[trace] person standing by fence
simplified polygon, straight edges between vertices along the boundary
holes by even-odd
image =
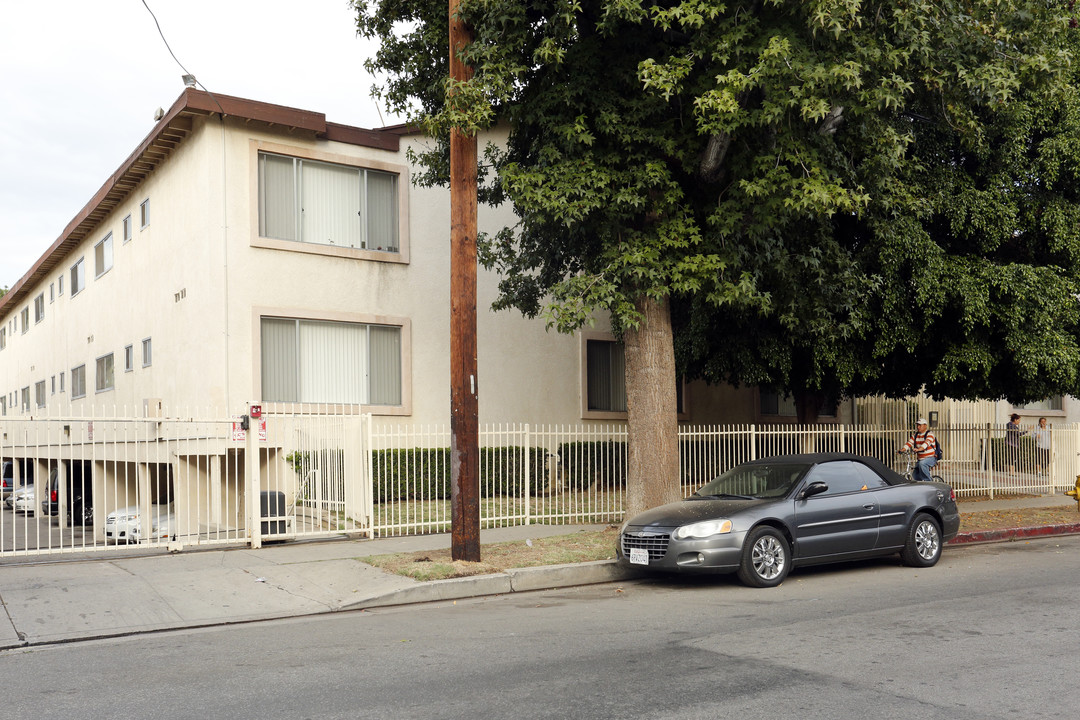
[[[1006,425],[1005,441],[1006,463],[1010,474],[1016,472],[1016,467],[1019,461],[1020,451],[1020,438],[1022,434],[1018,421],[1020,418],[1020,414],[1014,413],[1010,416],[1010,420]]]
[[[1045,471],[1049,475],[1049,471],[1051,452],[1051,431],[1047,424],[1047,419],[1041,416],[1038,421],[1038,426],[1031,433],[1036,442],[1036,474],[1040,475]]]
[[[915,480],[928,482],[932,480],[930,471],[936,464],[937,441],[935,436],[929,432],[927,420],[919,417],[916,424],[916,431],[898,452],[897,454],[912,451],[916,454],[917,461],[911,475]]]

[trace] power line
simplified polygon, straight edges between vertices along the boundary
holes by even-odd
[[[226,114],[221,105],[213,94],[183,65],[171,48],[165,37],[159,22],[156,16],[145,0],[141,2],[150,14],[154,22],[160,36],[168,51],[176,63],[183,71],[185,75],[189,77],[208,94],[218,107],[223,117]]]

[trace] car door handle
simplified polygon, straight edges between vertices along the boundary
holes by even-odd
[[[867,511],[875,509],[875,504],[867,504],[863,506]]]

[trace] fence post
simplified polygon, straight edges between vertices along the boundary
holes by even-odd
[[[757,442],[756,429],[756,425],[752,424],[749,426],[750,446],[750,460],[752,461],[757,459],[756,452]]]
[[[524,423],[524,447],[525,451],[524,484],[525,526],[531,525],[531,482],[532,476],[531,472],[534,459],[534,455],[531,438],[531,427],[529,423]],[[545,470],[547,466],[546,450],[543,458]]]
[[[364,447],[367,471],[367,491],[364,503],[364,512],[366,516],[366,533],[369,538],[374,538],[374,504],[375,482],[375,455],[373,447],[373,417],[371,413],[362,415]]]
[[[986,452],[988,472],[988,489],[989,499],[994,500],[994,462],[992,450],[992,438],[991,423],[986,423]]]
[[[250,526],[249,536],[252,549],[261,549],[261,521],[262,517],[260,464],[258,454],[258,428],[259,418],[252,418],[251,413],[252,402],[248,404],[246,419],[247,428],[245,439],[245,462],[246,492],[248,507],[248,522]]]

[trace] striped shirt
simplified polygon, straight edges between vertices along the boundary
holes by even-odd
[[[921,434],[915,433],[901,449],[902,451],[914,450],[918,460],[935,457],[937,442],[935,436],[928,431]]]

